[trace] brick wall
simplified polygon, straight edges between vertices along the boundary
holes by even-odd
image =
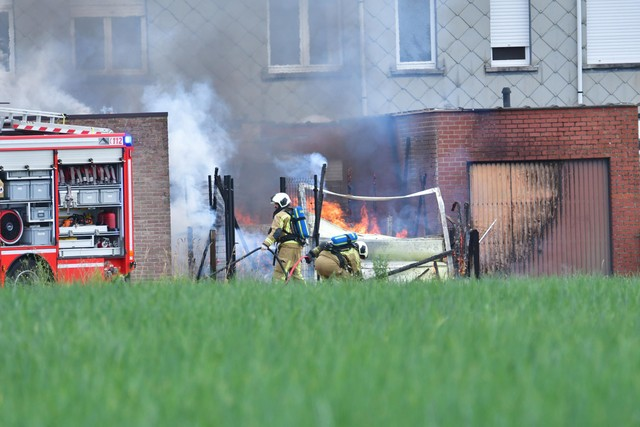
[[[567,160],[580,159],[608,159],[610,166],[610,189],[613,271],[617,274],[640,273],[640,170],[638,154],[638,125],[637,106],[622,106],[464,111],[431,111],[398,117],[398,144],[408,136],[423,143],[412,155],[429,168],[433,147],[436,147],[436,179],[448,207],[455,201],[469,201],[469,185],[468,166],[470,162]]]
[[[401,169],[406,188],[405,194],[422,191],[422,177],[426,178],[424,188],[432,188],[438,185],[436,173],[436,161],[437,147],[435,143],[437,134],[437,124],[436,116],[420,114],[403,114],[396,117],[396,130],[397,146],[399,153],[398,157],[402,162]],[[420,215],[422,223],[412,235],[437,235],[443,232],[436,198],[432,196],[426,196],[423,200],[424,206]],[[403,202],[418,206],[419,201],[414,198]]]
[[[117,132],[126,132],[134,137],[133,165],[134,169],[134,222],[135,232],[134,239],[137,267],[132,275],[133,279],[148,279],[171,275],[171,235],[169,179],[167,113],[147,113],[139,114],[87,115],[70,116],[68,121],[73,124],[110,128]]]
[[[332,158],[337,155],[332,153],[330,147],[346,147],[338,150],[345,161],[345,169],[352,166],[355,171],[363,168],[390,173],[380,183],[388,194],[418,191],[421,185],[420,176],[427,175],[426,187],[440,186],[447,211],[454,201],[469,201],[468,165],[472,162],[566,160],[579,159],[608,159],[610,166],[610,195],[612,226],[613,271],[617,274],[640,273],[640,214],[640,168],[638,156],[638,123],[636,106],[607,106],[599,107],[453,111],[428,111],[394,116],[389,126],[389,116],[341,124],[337,143],[327,145],[328,137],[320,138],[301,151],[319,151]],[[154,278],[171,274],[170,217],[167,113],[72,116],[69,121],[76,124],[107,127],[134,135],[134,214],[136,254],[138,266],[133,278]],[[395,144],[395,152],[381,150],[379,144],[373,152],[361,152],[355,149],[371,143],[372,136],[363,131],[363,125],[372,129],[372,122],[380,122],[376,139],[394,139],[393,144],[382,144],[390,148]],[[434,233],[441,232],[436,206],[429,206],[428,228]],[[286,133],[299,136],[300,130],[288,129]],[[370,171],[364,174],[363,181],[369,181]],[[427,198],[427,203],[434,203],[433,198]],[[368,193],[366,186],[361,192]]]

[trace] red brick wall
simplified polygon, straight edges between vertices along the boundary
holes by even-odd
[[[168,126],[166,113],[147,113],[143,114],[126,114],[70,116],[68,121],[74,124],[110,128],[117,132],[126,132],[134,137],[133,165],[134,169],[134,225],[135,231],[134,240],[137,268],[132,275],[133,279],[148,279],[171,275],[171,235],[168,148]]]
[[[396,117],[396,129],[397,147],[399,152],[398,157],[401,161],[401,169],[406,188],[405,194],[416,192],[423,189],[421,178],[426,175],[425,189],[432,188],[438,185],[436,174],[437,163],[436,159],[437,151],[436,139],[437,133],[437,121],[435,116],[420,114],[407,114]],[[418,229],[416,235],[426,235],[442,234],[442,227],[436,198],[432,196],[427,196],[423,199],[424,207],[421,217],[425,218]],[[411,204],[417,207],[419,201],[414,198],[403,201],[403,203]],[[406,138],[411,138],[408,144]]]
[[[318,151],[329,157],[335,156],[331,148],[350,147],[340,149],[346,166],[358,170],[365,167],[386,172],[389,176],[379,181],[383,186],[403,186],[407,188],[385,188],[386,195],[420,190],[420,176],[427,174],[427,188],[439,185],[448,211],[454,201],[463,202],[469,200],[468,166],[470,162],[495,161],[529,161],[607,158],[610,165],[610,190],[612,221],[613,271],[617,274],[640,273],[640,193],[640,168],[638,156],[638,119],[636,106],[607,106],[598,107],[461,111],[433,111],[394,116],[392,126],[396,135],[383,131],[371,136],[362,131],[363,123],[371,130],[371,121],[341,123],[338,140],[343,142],[329,144],[330,137],[297,148],[302,152]],[[135,240],[138,265],[134,278],[154,278],[171,274],[170,217],[167,113],[152,114],[73,116],[69,121],[73,123],[106,127],[132,134],[134,138],[134,200],[136,236]],[[372,153],[358,153],[354,147],[370,144],[373,137],[379,139],[394,138],[396,153],[382,152],[379,147]],[[440,232],[440,223],[435,213],[427,219],[431,233]],[[380,129],[388,129],[388,117],[370,119],[380,123]],[[426,212],[437,213],[437,207],[429,206]],[[286,133],[299,136],[299,131],[288,129]],[[411,138],[410,144],[405,143],[407,136]],[[272,187],[278,182],[274,175]]]
[[[638,151],[638,106],[608,106],[601,107],[487,110],[477,111],[436,111],[414,114],[409,117],[398,117],[398,123],[407,123],[399,135],[399,140],[409,135],[423,136],[426,129],[436,128],[435,140],[424,139],[424,144],[437,146],[436,163],[437,181],[448,208],[455,201],[469,201],[468,163],[473,162],[498,161],[531,161],[609,158],[610,170],[610,195],[612,224],[613,270],[615,274],[640,273],[640,169]],[[428,155],[430,148],[425,146],[415,155],[429,167]]]

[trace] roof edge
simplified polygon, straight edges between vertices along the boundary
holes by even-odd
[[[74,114],[65,116],[68,119],[105,119],[128,118],[138,118],[161,117],[168,117],[168,112],[143,112],[139,113],[124,113],[102,114]]]

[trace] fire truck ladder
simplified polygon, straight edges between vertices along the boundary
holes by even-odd
[[[0,117],[2,117],[3,123],[0,129],[0,134],[4,129],[23,130],[28,131],[84,135],[93,134],[104,134],[113,133],[112,129],[72,125],[65,125],[66,115],[62,113],[47,112],[31,110],[0,108]]]

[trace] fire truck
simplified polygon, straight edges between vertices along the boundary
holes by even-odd
[[[127,278],[135,267],[134,250],[132,170],[132,137],[124,133],[116,133],[109,129],[65,124],[66,115],[58,113],[0,108],[2,123],[0,130],[0,285],[27,283],[42,279],[49,279],[61,282],[84,282],[98,278],[104,279]]]

